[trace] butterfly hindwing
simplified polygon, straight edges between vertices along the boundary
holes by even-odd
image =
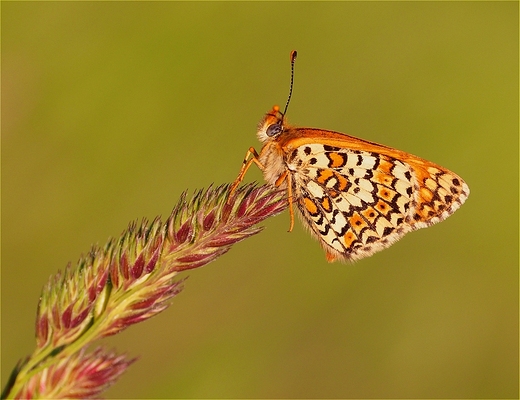
[[[295,149],[288,159],[288,168],[292,175],[293,191],[304,222],[319,240],[326,251],[329,260],[339,259],[354,260],[368,256],[389,246],[408,232],[442,220],[456,209],[444,200],[453,201],[453,179],[447,171],[431,167],[429,171],[422,168],[419,175],[412,165],[403,160],[382,153],[354,150],[348,148],[315,143],[301,146]]]

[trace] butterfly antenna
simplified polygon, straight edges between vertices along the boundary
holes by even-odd
[[[293,89],[294,77],[294,66],[297,55],[297,51],[293,49],[290,54],[291,68],[291,72],[290,89],[289,94],[284,110],[283,115],[285,116],[287,110],[291,99]]]

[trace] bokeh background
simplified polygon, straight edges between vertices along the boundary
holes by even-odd
[[[118,236],[131,220],[168,215],[181,193],[234,180],[248,146],[260,148],[255,135],[256,123],[273,104],[285,104],[289,83],[289,51],[298,49],[294,94],[287,118],[294,124],[336,130],[408,151],[452,169],[466,180],[472,191],[467,203],[447,221],[409,235],[391,248],[352,265],[328,264],[319,246],[299,225],[288,235],[288,212],[265,222],[266,231],[244,242],[212,264],[191,273],[185,289],[166,312],[105,341],[105,345],[141,358],[105,396],[112,398],[269,398],[273,397],[328,398],[444,398],[518,398],[518,2],[351,2],[343,3],[283,2],[230,3],[2,2],[2,386],[18,359],[32,352],[34,345],[34,318],[40,290],[50,275],[109,237]],[[260,172],[253,167],[246,180],[263,180]]]

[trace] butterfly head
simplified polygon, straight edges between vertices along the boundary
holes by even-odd
[[[263,143],[274,140],[284,131],[285,127],[285,115],[280,111],[279,106],[275,105],[272,110],[268,112],[258,124],[257,133],[259,140]]]

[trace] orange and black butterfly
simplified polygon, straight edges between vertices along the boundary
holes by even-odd
[[[291,220],[290,231],[294,223],[293,204],[297,205],[303,223],[318,240],[325,251],[328,261],[361,259],[389,247],[408,232],[429,226],[447,218],[463,204],[469,195],[469,187],[458,175],[438,165],[402,151],[341,133],[321,129],[293,127],[287,124],[285,116],[292,92],[295,50],[291,54],[291,89],[284,113],[275,105],[258,124],[257,135],[263,146],[259,154],[252,146],[247,153],[239,175],[232,186],[231,192],[239,185],[249,167],[254,163],[261,169],[267,182],[287,190]]]

